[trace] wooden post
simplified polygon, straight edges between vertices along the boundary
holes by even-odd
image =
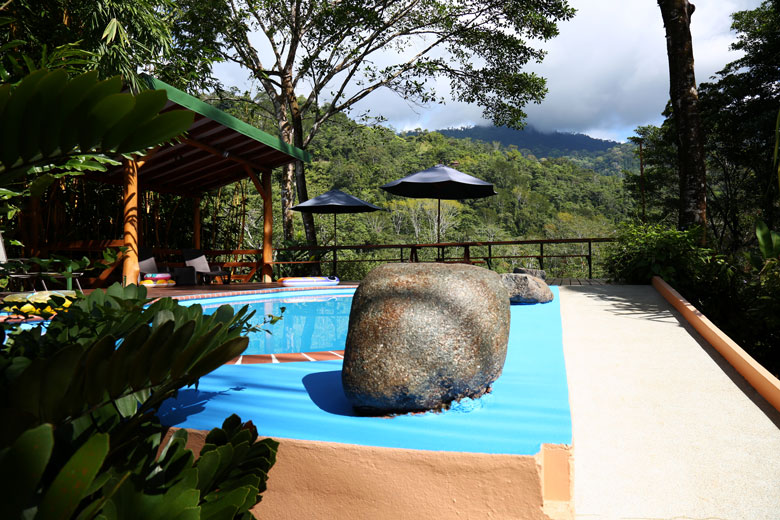
[[[201,249],[201,201],[200,197],[195,197],[193,200],[193,247],[196,249]]]
[[[273,280],[273,249],[272,244],[273,222],[273,214],[271,184],[271,172],[266,170],[262,174],[263,202],[264,217],[263,230],[262,266],[261,270],[263,283],[271,283]]]
[[[254,171],[247,165],[243,165],[247,174],[257,190],[261,195],[263,199],[263,211],[264,215],[263,232],[262,260],[261,273],[263,283],[271,283],[273,280],[273,250],[272,243],[273,221],[273,214],[271,184],[271,170],[266,170],[262,172],[262,183],[258,178]]]
[[[124,244],[127,248],[123,265],[123,285],[137,284],[140,271],[138,261],[138,198],[139,194],[138,185],[138,165],[135,160],[123,159],[124,196]]]
[[[588,278],[592,280],[592,241],[588,239]]]

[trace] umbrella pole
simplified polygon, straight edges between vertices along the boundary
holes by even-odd
[[[334,240],[333,245],[334,243],[333,258],[333,276],[337,276],[337,252],[336,248],[337,240],[336,229],[337,231],[336,220],[337,214],[335,213],[333,214],[334,220]]]
[[[437,219],[437,244],[441,244],[440,235],[440,221],[441,203],[441,199],[436,199],[438,200]],[[443,260],[443,252],[441,247],[438,248],[439,258]]]

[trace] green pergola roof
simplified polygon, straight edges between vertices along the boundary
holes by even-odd
[[[149,88],[166,91],[169,100],[163,110],[189,110],[195,113],[195,119],[182,140],[164,146],[153,153],[138,172],[139,189],[191,196],[198,196],[203,193],[247,178],[247,167],[259,172],[270,170],[297,160],[310,161],[309,154],[218,109],[157,79],[148,76],[144,78]],[[88,176],[93,179],[108,183],[123,184],[122,170],[120,166],[102,174]]]
[[[169,100],[196,113],[206,117],[257,141],[305,162],[311,162],[309,153],[288,144],[280,139],[254,127],[222,111],[217,108],[166,83],[150,76],[145,76],[145,80],[150,89],[166,91]]]

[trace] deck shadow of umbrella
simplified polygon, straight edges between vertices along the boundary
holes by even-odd
[[[440,243],[440,229],[441,199],[452,200],[489,197],[496,194],[493,184],[474,177],[442,164],[438,164],[430,168],[385,184],[380,188],[392,194],[412,198],[433,198],[438,200],[437,223],[437,243]]]
[[[371,212],[383,209],[339,190],[334,189],[290,208],[300,212],[333,214],[334,221],[334,237],[333,241],[335,247],[337,244],[337,223],[336,219],[338,213],[352,213]],[[334,246],[333,255],[333,275],[337,275],[337,254]]]

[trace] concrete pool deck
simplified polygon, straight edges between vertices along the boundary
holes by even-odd
[[[574,508],[577,520],[708,518],[734,520],[777,519],[780,508],[780,415],[674,310],[652,286],[561,286],[560,291],[564,354],[567,368],[573,431]]]

